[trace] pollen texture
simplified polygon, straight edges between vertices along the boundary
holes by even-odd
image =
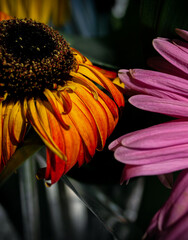
[[[41,94],[45,88],[54,89],[54,86],[60,85],[64,85],[69,76],[71,70],[76,67],[76,65],[73,54],[69,45],[61,35],[50,27],[42,23],[37,22],[30,19],[20,19],[15,18],[8,20],[0,21],[0,91],[1,95],[7,93],[12,98],[28,98],[37,96]]]

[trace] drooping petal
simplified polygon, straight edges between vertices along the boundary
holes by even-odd
[[[100,72],[95,69],[91,66],[83,64],[80,64],[78,71],[79,74],[79,72],[82,74],[86,76],[91,80],[95,82],[103,87],[107,90],[108,90],[110,94],[111,94],[115,101],[118,106],[120,107],[124,106],[124,100],[123,96],[120,92],[111,81],[107,78]]]
[[[81,88],[76,89],[75,92],[77,95],[83,102],[92,115],[95,121],[98,131],[98,149],[102,149],[103,148],[107,138],[108,134],[108,121],[106,112],[102,105],[101,105],[99,101],[97,101],[94,99],[92,94],[86,89],[79,87]]]
[[[57,106],[58,102],[57,97],[58,99],[57,95],[56,98],[53,93],[50,90],[46,89],[45,88],[44,94],[47,98],[49,102],[50,103],[56,117],[60,124],[62,124],[62,127],[66,129],[67,130],[71,127],[64,122],[61,114],[67,110],[64,111],[64,108],[62,113],[61,112],[60,113],[58,108]],[[60,100],[59,101],[60,103]]]
[[[16,145],[18,145],[23,139],[25,135],[27,123],[26,125],[26,119],[24,111],[22,104],[18,101],[17,101],[13,107],[10,114],[9,125],[8,124],[10,137],[12,143]]]
[[[86,87],[91,91],[93,95],[96,100],[98,99],[98,95],[104,101],[111,112],[113,114],[114,118],[114,119],[118,118],[118,110],[117,106],[113,100],[102,91],[94,84],[87,78],[83,75],[79,73],[75,73],[77,74],[72,74],[72,76],[74,76],[72,80]],[[79,88],[79,85],[76,86]]]
[[[91,125],[91,120],[88,120],[88,113],[86,116],[84,113],[82,110],[83,110],[83,104],[78,104],[77,100],[76,102],[75,100],[76,96],[71,96],[71,97],[73,101],[72,111],[69,114],[69,116],[74,125],[78,132],[82,140],[86,146],[90,155],[93,156],[95,152],[95,150],[97,146],[97,137],[96,130],[95,126]],[[94,98],[93,101],[95,101]],[[84,110],[87,111],[87,110],[88,109]],[[81,105],[81,109],[80,107]]]
[[[143,110],[144,110],[161,113],[164,114],[174,117],[181,118],[187,118],[188,116],[188,104],[187,102],[170,99],[160,98],[152,96],[144,95],[138,95],[130,98],[129,101],[132,105]]]
[[[42,101],[38,99],[34,101],[33,99],[32,99],[28,101],[28,106],[27,117],[30,122],[34,128],[46,145],[49,148],[58,155],[61,159],[66,160],[66,157],[63,152],[59,148],[57,145],[57,142],[59,131],[56,130],[55,132],[57,135],[55,138],[55,142],[51,134],[51,129],[54,128],[59,129],[60,122],[59,124],[57,120],[54,116],[54,121],[49,121],[47,113],[53,115],[53,111],[51,108],[50,104],[46,102],[42,102]]]
[[[168,61],[172,64],[176,66],[176,67],[180,69],[187,74],[188,74],[188,66],[187,57],[187,53],[186,53],[170,42],[166,40],[161,38],[158,38],[153,40],[153,45],[156,50]]]
[[[42,176],[41,171],[37,177],[42,177],[47,180],[51,180],[51,184],[52,184],[58,181],[60,177],[73,167],[77,162],[80,157],[80,145],[84,143],[74,123],[71,119],[69,115],[61,116],[66,119],[66,123],[71,127],[67,130],[63,127],[56,118],[53,111],[49,111],[47,104],[45,109],[46,113],[46,118],[43,112],[44,119],[41,119],[42,115],[39,118],[41,126],[38,126],[39,122],[34,125],[35,129],[37,126],[37,131],[40,131],[40,136],[44,142],[43,136],[44,134],[45,139],[49,141],[46,145],[48,146],[47,153],[47,167],[45,171]],[[59,112],[63,111],[63,106],[57,101],[57,107],[59,110]],[[85,130],[88,125],[89,124],[85,123]],[[78,121],[80,124],[79,117],[78,117]],[[93,135],[89,138],[92,139]],[[84,119],[83,115],[81,119]],[[46,119],[48,123],[45,122]],[[74,110],[76,115],[75,108]],[[40,127],[43,126],[43,129]],[[40,108],[41,111],[41,105]],[[44,131],[45,128],[45,133]],[[57,153],[58,150],[58,155]]]
[[[18,145],[23,139],[25,134],[26,128],[26,121],[25,117],[21,103],[17,102],[16,104],[12,103],[5,104],[4,103],[2,112],[3,120],[2,130],[3,132],[2,149],[3,153],[4,165],[8,161],[15,151]]]

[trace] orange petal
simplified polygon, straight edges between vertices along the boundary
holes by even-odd
[[[109,96],[108,96],[102,91],[94,84],[84,76],[79,73],[72,73],[70,74],[75,77],[72,78],[72,81],[76,81],[74,82],[79,83],[85,86],[91,90],[92,94],[93,94],[95,99],[97,100],[97,97],[95,97],[96,94],[102,98],[112,113],[115,119],[116,118],[118,117],[118,110],[116,105],[114,101],[113,102]],[[95,93],[92,92],[96,91],[95,92]]]
[[[106,77],[110,79],[115,79],[117,76],[117,72],[113,71],[108,71],[110,70],[103,69],[97,66],[93,66],[95,65],[91,66],[100,72]]]
[[[64,91],[58,91],[57,93],[57,97],[58,95],[61,99],[63,103],[64,112],[61,113],[63,114],[67,114],[71,111],[72,107],[72,102],[68,93],[65,89]]]
[[[78,73],[80,73],[89,78],[93,81],[99,84],[110,92],[115,101],[119,107],[123,107],[124,105],[124,100],[123,96],[120,91],[116,88],[114,84],[100,72],[91,66],[84,64],[80,64],[79,66]]]
[[[91,61],[83,55],[77,50],[73,48],[71,48],[76,59],[78,63],[85,63],[91,65],[92,65]]]
[[[85,88],[84,87],[80,87],[76,89],[75,92],[79,98],[80,98],[92,115],[95,121],[98,131],[98,147],[96,147],[100,150],[104,147],[108,133],[108,123],[107,116],[106,112],[100,102],[94,99],[92,94]]]
[[[93,118],[90,113],[88,114],[87,115],[88,111],[87,109],[88,108],[78,101],[73,101],[72,105],[72,109],[69,115],[70,118],[76,128],[82,139],[82,140],[86,146],[90,155],[93,156],[95,152],[97,145],[97,137],[96,128],[90,123],[93,122],[94,124],[93,119]],[[90,119],[89,121],[88,117],[92,117],[91,121]],[[83,109],[84,107],[86,108],[84,109]],[[73,100],[73,95],[72,98]],[[86,112],[86,116],[85,114]]]
[[[44,175],[42,176],[47,180],[51,180],[51,184],[52,184],[58,181],[60,177],[72,168],[77,162],[80,157],[80,145],[82,144],[82,140],[74,124],[71,120],[68,115],[66,116],[62,116],[67,118],[66,120],[71,126],[70,130],[65,130],[59,123],[59,126],[54,124],[54,121],[57,121],[53,114],[49,111],[47,113],[49,124],[50,122],[51,137],[54,141],[58,147],[66,157],[67,161],[63,161],[60,157],[55,154],[55,152],[50,149],[47,149],[47,165],[46,172],[42,174]],[[58,102],[58,107],[61,112],[61,106]],[[41,174],[41,170],[39,173],[39,177],[42,177]]]
[[[44,94],[47,98],[49,102],[50,103],[55,115],[60,124],[62,124],[62,127],[66,129],[67,130],[71,127],[64,122],[61,114],[65,112],[64,108],[61,113],[57,107],[57,102],[60,102],[60,100],[57,101],[57,97],[58,99],[57,95],[56,98],[53,93],[50,90],[46,89],[45,88]],[[62,104],[64,103],[63,101]]]

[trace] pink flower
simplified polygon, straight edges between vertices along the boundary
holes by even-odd
[[[153,46],[164,58],[155,58],[150,61],[150,65],[163,72],[137,69],[131,70],[119,70],[119,77],[125,85],[128,92],[137,93],[129,99],[129,102],[136,107],[141,109],[164,114],[177,118],[177,120],[165,123],[124,135],[113,142],[109,145],[109,149],[114,151],[114,155],[117,160],[126,164],[122,176],[122,181],[136,176],[147,175],[157,175],[169,173],[182,169],[188,168],[188,43],[184,41],[176,40],[172,40],[161,38],[153,39]],[[176,32],[188,42],[188,31],[176,29]]]
[[[181,172],[176,181],[174,185],[173,189],[169,198],[161,209],[156,213],[144,235],[143,239],[170,240],[175,240],[177,239],[186,240],[188,235],[188,179],[188,170],[184,170],[186,171]]]

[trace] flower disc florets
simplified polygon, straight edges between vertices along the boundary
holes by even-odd
[[[75,62],[73,54],[68,44],[61,35],[50,27],[42,23],[37,22],[30,19],[20,19],[15,18],[8,20],[0,21],[0,92],[2,96],[5,93],[14,98],[28,97],[28,98],[37,96],[43,92],[45,88],[53,89],[58,85],[64,85],[65,81],[68,79],[70,71],[75,67]]]

